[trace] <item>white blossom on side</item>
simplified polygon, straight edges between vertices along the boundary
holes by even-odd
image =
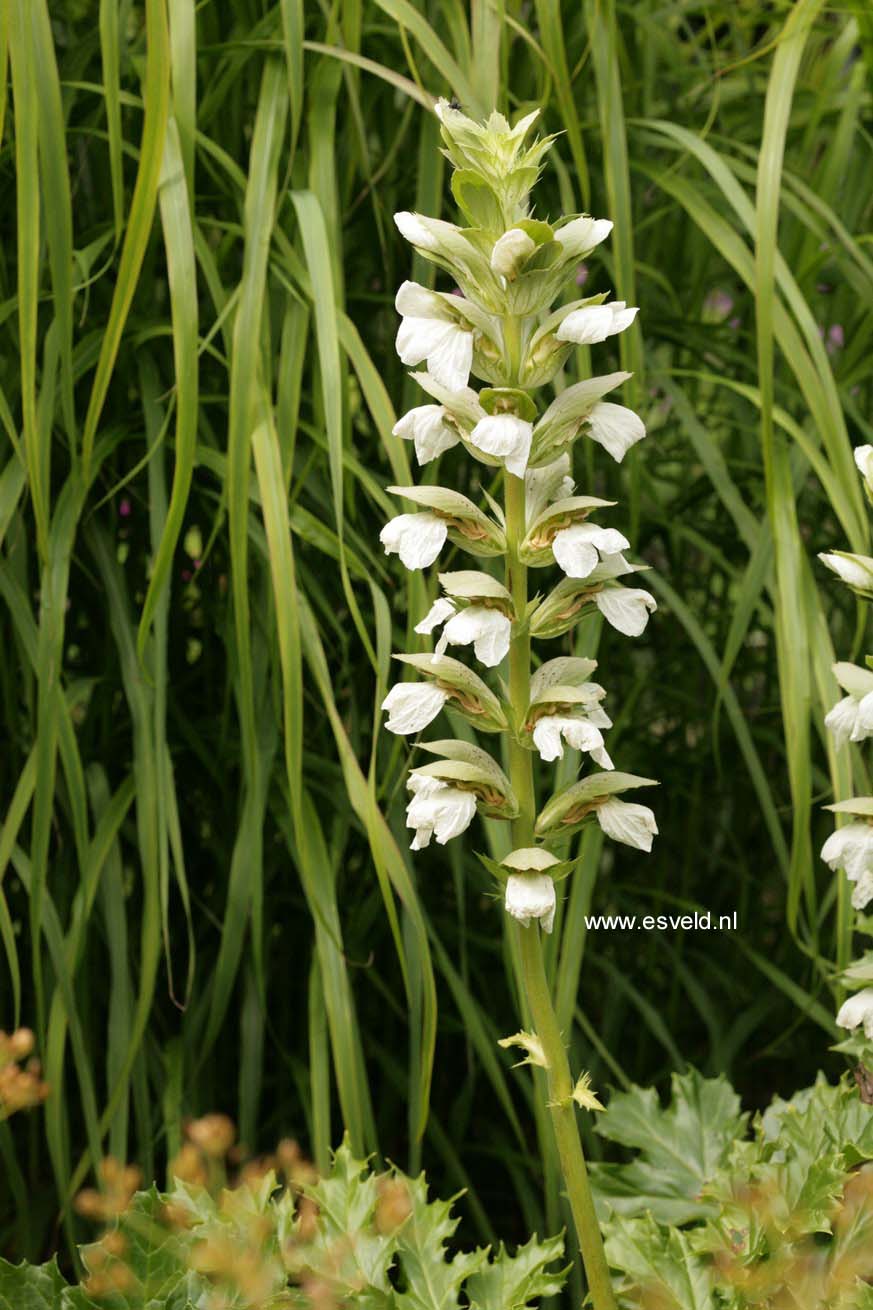
[[[427,683],[399,683],[390,690],[382,703],[381,708],[389,713],[385,728],[398,735],[415,735],[429,725],[437,716],[448,699],[448,693],[435,685]]]
[[[643,421],[635,412],[623,406],[608,402],[597,402],[588,416],[588,435],[599,444],[619,463],[630,448],[645,437],[646,431]]]
[[[628,307],[624,301],[615,301],[600,305],[590,305],[570,312],[561,322],[555,334],[558,340],[583,345],[599,343],[629,327],[638,313],[638,307]]]
[[[621,533],[614,529],[601,528],[594,524],[583,522],[558,531],[552,543],[552,549],[556,561],[568,577],[584,579],[593,571],[602,557],[618,554],[629,547],[629,542]]]
[[[483,452],[502,459],[508,471],[518,477],[525,476],[531,445],[533,428],[531,423],[511,414],[488,415],[477,423],[470,435],[470,442]]]
[[[393,434],[407,440],[413,441],[417,459],[420,465],[424,465],[458,444],[460,438],[456,430],[446,422],[446,411],[442,405],[427,404],[413,408],[396,423],[392,430]]]
[[[411,843],[411,849],[418,850],[427,847],[434,835],[438,844],[443,845],[466,830],[476,813],[476,800],[474,794],[452,787],[440,779],[412,772],[406,785],[413,794],[407,808],[406,826],[415,829],[415,835]]]
[[[556,905],[555,885],[552,877],[545,873],[520,872],[511,874],[507,881],[505,893],[505,907],[508,913],[526,927],[533,921],[538,921],[544,932],[551,933],[553,929]]]
[[[603,737],[598,727],[588,717],[575,717],[567,715],[545,715],[538,720],[533,731],[533,740],[542,760],[548,763],[563,757],[565,742],[572,747],[589,754],[602,768],[610,770],[615,767],[605,748]]]
[[[855,448],[853,453],[856,464],[870,492],[873,492],[873,445],[866,444]]]
[[[387,554],[397,553],[405,566],[411,570],[428,567],[435,561],[447,538],[448,531],[446,522],[434,513],[425,512],[401,514],[390,520],[381,531],[380,540]]]
[[[427,615],[415,628],[416,632],[426,634],[432,632],[436,626],[445,623],[443,631],[434,651],[434,659],[443,655],[449,645],[473,645],[476,658],[487,667],[494,667],[500,664],[509,652],[511,621],[502,611],[479,605],[471,605],[458,611],[452,601],[442,598],[436,601]]]
[[[873,1041],[873,988],[865,988],[851,996],[843,1003],[836,1017],[836,1025],[852,1031],[863,1024],[864,1036]]]
[[[825,725],[834,737],[837,746],[842,746],[849,741],[859,742],[873,733],[873,702],[867,705],[862,714],[865,698],[860,700],[850,695],[837,702],[825,716]]]
[[[657,609],[657,602],[651,594],[643,589],[617,586],[605,587],[595,594],[594,602],[609,624],[624,635],[634,637],[641,635],[647,625],[649,614]]]
[[[612,220],[596,219],[586,215],[571,220],[555,230],[553,239],[561,245],[565,258],[579,258],[587,254],[608,237],[613,228]]]
[[[819,553],[819,558],[823,564],[839,576],[841,580],[853,588],[865,591],[873,591],[873,558],[857,555],[846,552]]]
[[[405,365],[416,365],[426,360],[429,372],[437,382],[451,390],[459,390],[467,386],[473,355],[473,333],[458,323],[438,295],[415,283],[407,281],[400,286],[394,305],[403,318],[396,337],[396,351]]]
[[[848,879],[856,884],[852,894],[852,904],[855,909],[863,910],[873,897],[873,825],[859,820],[845,825],[837,829],[828,837],[821,850],[821,858],[834,872],[843,869]]]
[[[611,838],[645,852],[651,852],[654,837],[658,832],[654,812],[648,807],[635,803],[625,802],[616,797],[612,796],[596,808],[596,817],[604,833]]]

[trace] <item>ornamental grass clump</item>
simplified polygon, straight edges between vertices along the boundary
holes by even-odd
[[[573,448],[579,438],[590,438],[618,462],[646,431],[637,414],[608,398],[630,375],[620,371],[566,385],[562,373],[576,346],[595,346],[632,325],[638,310],[601,294],[551,308],[584,260],[608,237],[613,224],[584,215],[549,222],[535,216],[529,197],[552,139],[529,140],[536,112],[512,126],[496,112],[481,125],[442,100],[436,104],[446,154],[453,167],[452,192],[466,227],[408,212],[395,215],[397,226],[418,253],[450,277],[453,290],[437,292],[406,280],[395,298],[401,321],[395,345],[427,400],[399,419],[394,433],[412,442],[422,466],[460,446],[502,485],[502,501],[483,491],[483,506],[447,486],[433,484],[390,489],[412,506],[386,524],[380,540],[409,569],[430,568],[449,543],[482,561],[481,568],[439,572],[440,596],[416,624],[415,632],[436,637],[433,653],[397,656],[419,676],[394,686],[383,703],[389,731],[412,736],[428,728],[444,708],[458,713],[486,736],[503,736],[503,756],[455,738],[421,743],[433,760],[411,769],[407,818],[415,850],[460,836],[478,814],[510,823],[512,850],[501,862],[485,861],[501,887],[506,911],[519,925],[519,967],[535,1031],[508,1039],[548,1073],[549,1101],[562,1169],[594,1306],[604,1310],[615,1306],[575,1118],[575,1106],[599,1108],[586,1073],[573,1082],[544,967],[540,932],[552,932],[557,903],[556,883],[573,870],[560,851],[568,835],[594,822],[612,839],[649,852],[657,827],[652,810],[623,796],[653,781],[615,770],[603,734],[611,726],[594,660],[571,653],[533,659],[532,642],[570,635],[582,617],[596,612],[624,636],[640,636],[656,603],[652,595],[631,583],[642,566],[628,561],[629,541],[608,519],[615,503],[578,492],[573,479]],[[568,746],[581,752],[593,769],[538,808],[533,763],[559,760]],[[467,650],[485,670],[504,667],[505,677],[487,681],[448,649]],[[544,404],[533,393],[552,384],[555,398]]]

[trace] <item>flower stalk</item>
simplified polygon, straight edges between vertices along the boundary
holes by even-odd
[[[522,983],[546,1065],[550,1112],[561,1168],[594,1310],[615,1310],[615,1302],[576,1118],[572,1077],[545,970],[539,925],[534,922],[517,926]],[[505,474],[504,505],[507,538],[506,585],[511,594],[517,615],[525,615],[527,607],[527,568],[518,554],[526,529],[526,499],[524,479]],[[536,808],[532,753],[511,736],[509,743],[510,779],[520,811],[512,823],[513,847],[526,848],[533,844]],[[509,641],[509,690],[513,724],[521,725],[530,700],[531,643],[528,624],[522,624]]]

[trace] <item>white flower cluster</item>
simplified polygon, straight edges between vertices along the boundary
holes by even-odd
[[[589,520],[593,511],[611,503],[574,494],[570,455],[575,439],[587,435],[618,461],[645,435],[644,423],[633,411],[602,398],[629,376],[618,372],[563,388],[546,411],[539,415],[529,392],[553,379],[577,345],[596,345],[629,328],[638,309],[597,295],[550,312],[549,307],[578,264],[611,233],[612,223],[585,215],[552,225],[529,217],[527,195],[549,141],[524,144],[535,113],[512,128],[499,114],[477,125],[441,100],[437,106],[447,153],[455,167],[478,173],[479,183],[457,191],[467,228],[406,211],[394,215],[398,229],[420,254],[453,277],[455,292],[437,291],[406,280],[397,292],[397,353],[416,381],[429,398],[399,418],[392,432],[410,443],[422,467],[460,446],[474,459],[524,483],[527,534],[523,543],[507,542],[504,512],[488,497],[493,518],[447,487],[393,488],[424,507],[392,518],[380,532],[383,548],[412,570],[432,566],[448,543],[477,556],[497,556],[512,550],[530,567],[557,565],[566,577],[549,596],[519,614],[509,590],[490,573],[469,570],[439,575],[444,592],[415,626],[416,633],[438,635],[432,657],[402,656],[425,680],[395,684],[383,701],[389,732],[417,736],[449,706],[485,731],[514,731],[522,707],[506,705],[473,672],[446,654],[450,647],[471,647],[475,659],[489,670],[502,665],[519,625],[529,624],[532,636],[560,635],[585,613],[598,612],[621,634],[639,636],[656,606],[650,592],[617,581],[637,569],[624,558],[630,542],[619,530]],[[511,819],[517,811],[508,779],[486,753],[461,741],[428,744],[444,762],[411,771],[406,825],[414,831],[413,850],[450,840],[468,827],[476,812]],[[602,734],[612,723],[600,704],[604,689],[576,678],[547,689],[551,699],[529,706],[521,739],[545,761],[561,759],[566,745],[587,755],[604,771],[614,770]],[[554,857],[539,847],[515,853],[526,858],[507,876],[506,907],[522,923],[537,920],[549,932],[555,913]],[[590,815],[609,837],[648,851],[657,828],[651,809],[622,801],[615,792],[646,781],[612,773],[613,782],[591,800]],[[479,391],[470,385],[471,374],[487,384]]]
[[[873,902],[873,797],[856,797],[827,807],[850,820],[830,834],[821,851],[821,858],[836,872],[842,870],[853,885],[851,900],[854,909],[861,913]],[[840,661],[832,667],[835,678],[845,694],[825,716],[825,725],[834,737],[837,749],[873,736],[873,661],[868,657],[866,668]],[[862,599],[873,600],[873,558],[842,551],[820,554],[820,560]],[[866,987],[852,994],[841,1006],[836,1017],[837,1024],[853,1033],[860,1028],[868,1041],[873,1042],[873,988]],[[873,502],[873,447],[864,444],[854,450],[854,459],[863,479],[867,499]],[[851,988],[864,981],[873,981],[873,977],[864,962],[847,968],[842,981]]]

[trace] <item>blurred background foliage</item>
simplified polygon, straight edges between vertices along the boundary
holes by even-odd
[[[463,1186],[465,1235],[519,1240],[563,1223],[553,1148],[528,1078],[495,1043],[518,1026],[504,917],[474,852],[504,849],[501,825],[412,859],[403,825],[406,744],[378,730],[391,649],[415,650],[426,585],[382,554],[377,532],[396,506],[385,487],[410,481],[408,452],[390,428],[417,395],[394,354],[394,290],[404,277],[433,278],[396,234],[395,209],[452,216],[430,98],[453,94],[469,114],[542,108],[542,129],[558,134],[538,195],[542,216],[586,211],[615,220],[613,239],[576,281],[642,305],[638,329],[575,360],[566,378],[623,365],[635,372],[622,397],[644,415],[650,436],[618,470],[578,449],[575,478],[583,491],[615,498],[662,607],[637,644],[582,626],[577,653],[597,655],[615,723],[609,746],[618,767],[657,778],[660,837],[650,858],[586,836],[550,948],[563,1030],[597,1088],[666,1082],[672,1068],[727,1072],[751,1108],[842,1064],[831,1054],[833,962],[848,958],[848,905],[816,854],[831,825],[819,805],[867,785],[859,758],[831,754],[820,720],[839,694],[828,666],[862,649],[859,617],[845,589],[827,585],[816,550],[867,547],[866,516],[850,447],[872,439],[871,20],[868,4],[559,0],[279,0],[8,0],[2,10],[0,321],[0,704],[1,1024],[33,1026],[51,1093],[43,1109],[0,1125],[0,1251],[35,1258],[75,1231],[68,1202],[107,1152],[160,1179],[189,1115],[226,1111],[253,1153],[293,1132],[320,1163],[347,1126],[354,1149],[427,1169],[439,1194]],[[601,913],[738,912],[738,932],[584,932],[588,909]],[[480,495],[476,472],[455,451],[442,459],[439,480]]]

